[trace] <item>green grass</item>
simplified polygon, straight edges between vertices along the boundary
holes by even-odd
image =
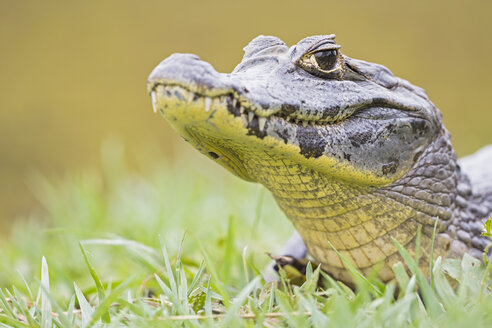
[[[307,270],[307,280],[300,286],[292,286],[283,278],[280,283],[264,282],[261,273],[269,261],[266,251],[276,253],[293,229],[275,205],[272,197],[259,186],[242,182],[226,173],[212,163],[184,153],[180,155],[181,160],[173,165],[163,162],[151,166],[142,164],[135,170],[127,170],[120,152],[108,152],[103,157],[104,170],[75,174],[50,180],[38,174],[31,176],[30,187],[44,206],[45,214],[15,221],[8,237],[0,241],[0,327],[88,327],[115,326],[204,327],[211,326],[234,327],[270,327],[274,326],[311,327],[490,327],[492,320],[492,263],[484,265],[469,257],[461,261],[436,259],[430,281],[416,268],[415,261],[398,245],[405,262],[395,266],[396,282],[385,285],[370,277],[364,277],[351,268],[359,289],[355,292],[334,281],[317,268]],[[325,288],[317,288],[318,278],[324,280]],[[409,268],[413,275],[408,275],[405,267]]]

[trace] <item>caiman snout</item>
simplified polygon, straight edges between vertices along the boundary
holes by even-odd
[[[185,86],[195,92],[208,91],[215,89],[226,89],[227,86],[223,79],[227,79],[227,74],[218,73],[210,63],[201,60],[198,56],[191,54],[186,54],[176,53],[163,60],[151,73],[148,79],[147,84],[148,91],[151,92],[157,84],[170,85],[174,85]]]

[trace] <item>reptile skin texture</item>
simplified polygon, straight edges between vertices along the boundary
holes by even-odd
[[[350,283],[351,278],[337,252],[366,274],[377,267],[381,281],[388,281],[394,278],[392,266],[401,260],[393,239],[403,245],[415,256],[418,230],[421,230],[419,266],[427,274],[435,226],[436,234],[433,246],[433,256],[460,258],[466,253],[480,259],[490,240],[482,236],[483,223],[492,213],[492,145],[485,148],[473,155],[458,161],[439,111],[421,89],[395,76],[383,66],[349,58],[342,54],[332,35],[308,37],[289,49],[279,38],[259,36],[246,47],[243,60],[231,74],[218,73],[209,64],[190,54],[174,54],[157,66],[149,77],[148,88],[155,108],[192,146],[236,175],[246,180],[261,183],[270,191],[303,240],[294,246],[293,253],[302,254],[303,247],[336,279]]]

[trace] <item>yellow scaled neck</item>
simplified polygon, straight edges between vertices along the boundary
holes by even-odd
[[[377,188],[352,185],[325,175],[320,175],[315,171],[287,161],[266,156],[262,158],[255,157],[245,163],[246,169],[254,171],[258,181],[272,192],[278,204],[301,235],[311,255],[322,264],[325,269],[336,278],[345,281],[351,281],[350,277],[334,248],[364,273],[368,273],[375,266],[380,265],[379,277],[385,282],[393,277],[392,265],[400,260],[396,247],[391,239],[394,238],[412,252],[415,248],[415,240],[419,225],[415,210],[380,193]],[[424,249],[430,245],[430,238],[424,234],[420,245]]]

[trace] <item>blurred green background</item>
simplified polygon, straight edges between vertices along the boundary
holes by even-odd
[[[172,162],[177,151],[186,146],[160,117],[153,114],[145,86],[146,78],[154,66],[173,52],[191,52],[210,62],[219,71],[231,71],[242,57],[242,48],[254,37],[260,34],[280,36],[289,46],[308,35],[335,33],[344,53],[352,57],[384,64],[397,75],[423,87],[443,113],[447,128],[451,131],[455,148],[460,156],[471,153],[492,140],[492,107],[490,103],[492,67],[490,60],[492,52],[492,2],[484,0],[455,1],[451,0],[413,2],[393,1],[255,1],[158,1],[102,0],[66,1],[0,0],[0,221],[7,223],[36,210],[36,203],[29,189],[30,176],[37,171],[49,176],[63,176],[64,172],[85,168],[98,169],[101,161],[101,145],[108,136],[121,139],[127,150],[126,155],[129,163],[167,159]]]

